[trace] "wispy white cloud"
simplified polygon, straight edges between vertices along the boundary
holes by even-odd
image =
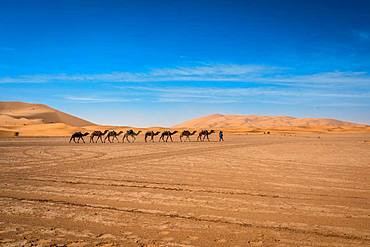
[[[191,96],[194,97],[210,97],[214,96],[235,97],[262,96],[275,96],[304,97],[310,96],[315,97],[355,98],[370,98],[370,92],[357,93],[349,92],[331,92],[320,90],[308,90],[300,91],[295,89],[287,88],[269,88],[263,87],[245,88],[237,87],[231,88],[209,87],[163,87],[125,86],[116,86],[115,88],[121,89],[128,90],[146,91],[164,95],[171,95],[177,97]]]
[[[147,72],[136,73],[130,72],[117,72],[97,74],[52,74],[24,75],[13,77],[6,77],[0,78],[0,83],[37,83],[60,82],[135,82],[139,83],[156,82],[239,82],[279,85],[314,87],[350,86],[355,85],[366,86],[370,86],[370,75],[366,72],[340,71],[294,75],[288,74],[289,70],[281,68],[269,66],[246,65],[232,64],[217,64],[215,65],[208,65],[193,67],[179,67],[171,68],[153,69]]]
[[[0,47],[0,51],[11,52],[15,51],[15,49],[11,47],[6,47],[2,46],[4,47]]]
[[[68,101],[73,101],[81,103],[103,103],[122,102],[130,102],[137,101],[140,99],[134,98],[128,98],[124,99],[120,98],[113,98],[109,97],[101,98],[85,96],[64,96],[63,98]]]
[[[272,67],[249,65],[212,65],[193,67],[181,67],[158,69],[154,69],[147,72],[138,73],[128,72],[117,72],[97,74],[50,74],[28,75],[23,75],[15,77],[6,77],[0,78],[0,83],[25,83],[66,82],[70,81],[91,82],[153,82],[176,81],[239,81],[242,77],[246,78],[263,74],[268,74],[277,70],[277,68]]]
[[[370,31],[359,30],[355,30],[354,32],[353,30],[353,34],[358,38],[361,40],[366,41],[370,41]]]
[[[231,103],[252,103],[273,104],[298,104],[304,102],[316,103],[323,102],[336,102],[362,104],[370,99],[370,92],[366,92],[358,93],[332,90],[330,91],[321,89],[309,90],[298,90],[294,88],[287,87],[283,88],[275,87],[268,88],[264,87],[242,88],[244,87],[232,88],[210,87],[184,87],[130,86],[115,86],[114,88],[118,91],[127,92],[139,92],[145,95],[145,100],[155,102],[188,103],[220,103],[224,104]]]
[[[370,107],[370,103],[362,103],[346,102],[335,102],[337,103],[332,103],[316,104],[315,107],[347,107]]]
[[[361,84],[370,85],[370,75],[366,72],[347,72],[338,71],[334,72],[330,72],[311,74],[302,75],[286,76],[279,76],[268,78],[264,78],[263,80],[271,82],[291,83],[298,84],[327,84],[334,85],[332,84],[342,85],[346,85]]]

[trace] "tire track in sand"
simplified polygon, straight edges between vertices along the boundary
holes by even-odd
[[[45,203],[53,205],[57,204],[71,207],[88,208],[103,210],[107,210],[119,212],[123,212],[137,214],[150,215],[160,217],[164,217],[181,219],[193,221],[206,222],[220,224],[224,224],[237,225],[241,227],[265,229],[286,232],[293,233],[309,234],[324,237],[331,237],[350,240],[356,240],[365,241],[370,245],[370,238],[367,236],[363,236],[352,234],[342,234],[338,232],[328,231],[309,230],[305,229],[283,226],[266,225],[260,224],[251,223],[243,221],[239,221],[236,219],[225,218],[214,216],[197,216],[186,214],[182,214],[174,212],[167,212],[156,210],[149,210],[134,208],[120,208],[111,206],[94,204],[72,202],[68,201],[36,198],[24,197],[6,196],[0,195],[0,198],[11,200],[20,201],[43,203]]]

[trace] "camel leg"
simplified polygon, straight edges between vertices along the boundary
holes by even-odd
[[[69,141],[70,144],[73,138],[72,136]]]
[[[145,142],[147,142],[147,136],[145,134]]]
[[[81,138],[83,142],[84,144],[85,142],[83,137],[82,136]]]
[[[190,142],[190,138],[191,137],[187,136],[188,141]]]
[[[134,135],[133,138],[133,144],[136,140],[136,137]]]
[[[171,142],[173,142],[172,135],[168,136],[170,137]]]

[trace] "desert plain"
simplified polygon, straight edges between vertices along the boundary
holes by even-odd
[[[217,246],[370,246],[370,133],[332,133],[328,134],[308,133],[235,134],[226,132],[224,143],[216,142],[216,136],[211,136],[211,142],[194,142],[179,142],[177,136],[174,143],[145,143],[141,136],[136,143],[104,143],[68,144],[69,137],[0,137],[0,245],[5,246]]]

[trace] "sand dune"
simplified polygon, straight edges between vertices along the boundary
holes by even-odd
[[[35,104],[19,102],[0,102],[0,136],[12,136],[16,135],[27,136],[66,136],[75,131],[82,130],[86,127],[91,127],[96,125],[90,122],[52,108],[46,105],[40,104]]]
[[[13,136],[17,135],[24,136],[67,136],[76,131],[86,131],[91,132],[95,130],[115,129],[124,131],[133,128],[144,132],[149,129],[162,131],[167,128],[160,127],[142,128],[138,128],[127,126],[116,126],[98,125],[52,108],[46,105],[40,104],[34,104],[19,102],[0,102],[0,136]],[[180,131],[184,129],[191,129],[198,130],[202,128],[222,129],[229,132],[238,133],[262,133],[269,130],[276,132],[315,132],[319,133],[336,132],[366,132],[370,131],[370,126],[341,121],[334,119],[316,118],[297,118],[285,116],[267,116],[245,115],[227,115],[216,114],[190,120],[172,127]]]
[[[361,129],[368,129],[368,126],[349,122],[341,121],[335,119],[319,118],[297,118],[286,116],[267,116],[245,115],[228,115],[215,114],[190,120],[174,126],[176,128],[211,128],[235,130],[249,130],[265,128],[266,129],[272,129],[284,131],[285,130],[294,130],[298,131],[301,130],[305,131],[309,130],[318,131],[326,129],[338,130]]]
[[[72,126],[81,127],[83,126],[94,125],[93,123],[65,113],[52,108],[46,105],[40,104],[34,104],[19,102],[0,102],[0,126],[15,125],[42,124],[55,123],[63,123]]]

